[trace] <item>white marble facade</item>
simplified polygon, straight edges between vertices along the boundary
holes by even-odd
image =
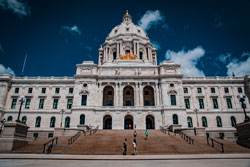
[[[25,99],[30,99],[30,106],[25,108],[25,102],[22,108],[21,118],[26,115],[26,123],[30,127],[30,131],[53,131],[54,127],[59,127],[61,123],[61,117],[64,128],[66,116],[70,118],[69,128],[77,128],[78,124],[83,124],[97,126],[101,129],[106,128],[118,129],[131,128],[142,129],[151,128],[158,129],[162,126],[177,124],[184,128],[188,128],[187,118],[191,116],[192,122],[192,127],[197,127],[197,119],[194,110],[198,109],[197,115],[200,128],[205,125],[202,122],[202,117],[206,117],[207,121],[206,131],[236,131],[232,124],[232,115],[238,124],[244,120],[243,110],[239,102],[238,95],[244,95],[244,77],[184,77],[180,72],[180,65],[165,61],[157,66],[157,50],[153,46],[149,39],[143,30],[132,22],[132,17],[126,13],[121,24],[115,27],[107,37],[104,43],[99,50],[99,56],[98,65],[91,61],[85,61],[81,64],[77,65],[76,75],[73,77],[14,77],[6,75],[0,76],[0,102],[1,118],[16,120],[20,104],[18,102],[21,96],[25,96]],[[37,117],[41,117],[40,127],[35,127]],[[54,99],[58,99],[58,105],[56,109],[53,109],[53,105]],[[68,99],[72,99],[73,103],[72,107],[67,108]],[[218,127],[216,118],[218,115],[221,119],[221,127]],[[40,99],[44,99],[44,103],[43,108],[39,108]],[[55,117],[55,126],[51,126],[51,117]],[[214,104],[213,99],[217,99],[218,107],[214,109]],[[178,116],[178,122],[173,121],[173,115]],[[247,112],[249,112],[249,101],[246,100]],[[84,114],[85,119],[80,122],[80,116]],[[199,99],[202,99],[204,107],[200,106]],[[60,112],[63,108],[65,111],[62,118]],[[16,105],[13,107],[13,99],[17,99]],[[46,92],[42,93],[42,88],[46,88]],[[84,103],[82,98],[86,98],[86,104]],[[56,89],[59,88],[59,93],[56,93]],[[190,108],[186,105],[188,100]],[[30,87],[32,92],[28,93]],[[106,87],[108,91],[104,91]]]

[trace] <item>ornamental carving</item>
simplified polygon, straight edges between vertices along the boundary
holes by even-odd
[[[89,95],[89,91],[87,90],[82,90],[82,92],[81,90],[79,94],[82,95]]]
[[[170,67],[165,67],[166,70],[175,70],[177,68],[173,66],[168,66]]]
[[[171,90],[167,93],[170,94],[177,94],[177,91],[173,90]]]

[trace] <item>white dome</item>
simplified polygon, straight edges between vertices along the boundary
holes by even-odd
[[[142,28],[136,25],[132,22],[132,17],[127,13],[126,13],[123,18],[123,22],[119,25],[113,28],[106,39],[111,39],[122,36],[136,36],[140,38],[140,37],[144,39],[145,40],[149,40],[148,36],[147,35],[143,30]]]

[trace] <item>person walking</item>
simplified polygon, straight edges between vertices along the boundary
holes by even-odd
[[[136,130],[135,132],[134,130],[134,138],[136,138],[137,134]]]
[[[134,153],[133,155],[136,155],[137,153],[136,147],[137,147],[136,139],[134,139],[132,144]]]
[[[127,140],[126,137],[123,143],[123,155],[126,155],[127,153]]]
[[[148,131],[147,130],[145,131],[146,141],[148,138]]]

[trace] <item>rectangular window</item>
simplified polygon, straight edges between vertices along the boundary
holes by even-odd
[[[231,98],[226,98],[226,100],[228,108],[232,108],[232,105]]]
[[[113,101],[112,100],[108,100],[107,102],[107,106],[113,106]]]
[[[190,109],[190,103],[189,99],[184,99],[185,103],[186,109]]]
[[[53,109],[57,109],[58,105],[58,99],[54,99],[53,104]]]
[[[183,88],[185,94],[186,93],[187,95],[188,91],[188,88]]]
[[[87,104],[87,95],[82,95],[82,99],[81,104],[82,106],[86,106]]]
[[[32,88],[28,88],[28,93],[32,93]]]
[[[242,93],[242,88],[240,87],[238,87],[238,93]]]
[[[60,88],[55,88],[55,94],[59,94],[60,90]]]
[[[31,100],[32,99],[28,98],[27,97],[25,105],[25,109],[29,109],[30,108],[30,104]]]
[[[217,98],[213,98],[212,101],[213,99],[213,105],[214,109],[218,109],[218,103]]]
[[[48,138],[53,138],[53,133],[48,133]]]
[[[15,93],[19,93],[19,88],[15,88]]]
[[[211,93],[215,93],[215,88],[211,88]]]
[[[131,106],[131,101],[130,100],[126,100],[125,103],[126,106]]]
[[[44,94],[46,93],[46,88],[42,88],[41,93]]]
[[[39,109],[43,109],[44,105],[44,99],[40,99],[39,104]]]
[[[204,101],[201,97],[201,99],[198,99],[199,103],[200,109],[204,109]]]
[[[16,107],[16,105],[17,99],[12,99],[11,109],[15,109]]]
[[[72,94],[74,89],[73,88],[69,88],[69,94]]]
[[[172,106],[176,106],[176,96],[174,95],[170,95],[171,100],[171,104]]]
[[[144,106],[150,106],[150,101],[149,100],[145,100],[144,102]]]
[[[229,88],[227,87],[225,87],[224,90],[225,93],[229,93]]]
[[[72,108],[73,100],[74,99],[68,99],[67,105],[67,109],[71,109]]]
[[[197,88],[197,93],[202,93],[202,89],[201,88]]]

